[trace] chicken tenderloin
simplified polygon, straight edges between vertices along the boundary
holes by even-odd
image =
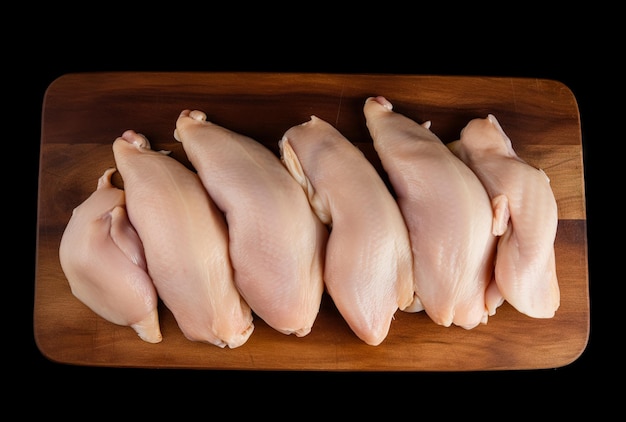
[[[377,346],[387,337],[396,311],[408,307],[414,300],[412,284],[412,260],[408,232],[394,198],[376,170],[360,150],[331,125],[318,117],[312,116],[310,120],[287,130],[278,144],[284,164],[306,193],[312,207],[330,229],[325,261],[324,279],[327,290],[339,311],[354,333],[367,344]]]
[[[145,136],[129,129],[113,142],[113,151],[117,167],[123,179],[129,217],[144,245],[148,271],[153,280],[160,298],[172,313],[179,327],[188,340],[212,344],[222,348],[234,348],[244,345],[254,330],[252,310],[239,293],[234,283],[232,267],[228,252],[228,232],[224,217],[208,195],[197,174],[164,152],[153,150]]]
[[[233,266],[235,284],[256,315],[277,331],[287,335],[302,337],[310,333],[318,315],[324,290],[323,277],[324,257],[328,231],[311,209],[304,194],[274,153],[258,141],[208,121],[205,112],[198,110],[183,110],[177,120],[174,136],[182,145],[208,193],[225,216],[228,225],[229,251]]]
[[[82,203],[74,209],[61,238],[59,249],[60,264],[70,286],[72,294],[97,314],[112,323],[133,328],[141,339],[149,343],[159,343],[162,339],[158,315],[158,296],[148,271],[142,242],[127,216],[125,192],[111,184],[111,176],[117,169],[109,167],[98,180],[97,189]]]
[[[453,324],[468,329],[487,323],[489,312],[486,303],[487,288],[493,281],[493,273],[496,239],[491,232],[492,211],[488,195],[480,181],[467,165],[449,151],[445,144],[430,130],[430,121],[420,124],[402,114],[393,111],[392,105],[385,97],[368,97],[364,106],[367,127],[373,140],[374,147],[389,178],[409,231],[414,262],[414,290],[424,310],[435,323],[446,327]]]
[[[544,171],[530,165],[515,152],[511,139],[507,135],[494,115],[490,114],[485,118],[472,119],[461,131],[460,139],[448,144],[449,148],[475,172],[486,188],[494,210],[493,215],[492,231],[498,238],[495,272],[495,279],[498,290],[505,300],[520,312],[535,318],[552,318],[560,305],[560,291],[558,281],[554,246],[558,223],[558,207],[548,177]]]

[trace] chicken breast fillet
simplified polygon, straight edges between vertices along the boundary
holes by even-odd
[[[69,283],[73,295],[97,314],[112,323],[132,327],[142,340],[151,343],[159,343],[162,339],[157,311],[158,299],[157,292],[148,273],[142,242],[127,217],[124,191],[112,185],[111,176],[117,169],[109,167],[98,181],[97,188],[85,201],[74,209],[60,241],[59,256],[62,269]]]
[[[487,193],[475,174],[459,159],[451,153],[443,142],[429,129],[430,122],[421,125],[403,115],[392,111],[392,104],[382,96],[365,100],[364,111],[367,125],[383,167],[387,173],[408,228],[411,242],[414,264],[414,289],[419,300],[408,311],[418,311],[423,308],[435,323],[445,326],[453,324],[469,329],[486,322],[489,314],[485,300],[486,289],[492,281],[496,239],[491,232],[492,211]]]
[[[367,344],[377,346],[387,337],[395,312],[410,305],[413,300],[412,275],[412,260],[408,232],[399,209],[392,195],[376,170],[360,150],[331,125],[316,116],[312,116],[311,120],[287,130],[279,144],[283,162],[305,191],[313,208],[322,221],[331,227],[326,253],[324,278],[327,290],[339,311],[354,333]]]
[[[554,245],[558,222],[558,209],[548,176],[541,170],[528,164],[515,153],[511,142],[494,115],[490,114],[485,118],[472,119],[461,131],[460,140],[448,144],[451,150],[472,168],[484,185],[490,197],[493,208],[493,234],[499,237],[495,269],[495,276],[497,287],[506,301],[519,311],[531,317],[540,318],[552,318],[560,304],[560,293],[556,270]]]
[[[117,167],[123,179],[129,218],[143,242],[147,261],[147,267],[160,297],[173,314],[181,330],[187,339],[232,348],[239,347],[247,341],[254,329],[252,311],[240,295],[234,283],[233,272],[228,252],[228,232],[224,218],[205,190],[197,174],[165,153],[152,150],[147,138],[129,129],[112,144]]]
[[[253,139],[207,121],[205,112],[185,110],[178,117],[174,136],[182,145],[208,192],[225,215],[228,224],[230,244],[230,256],[233,264],[235,282],[241,293],[254,312],[270,326],[283,334],[301,337],[310,333],[319,312],[324,288],[323,279],[324,251],[328,235],[327,230],[312,211],[303,192],[271,150]]]

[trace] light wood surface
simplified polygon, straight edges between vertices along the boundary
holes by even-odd
[[[271,73],[68,73],[50,84],[43,103],[38,215],[37,261],[34,312],[34,336],[41,353],[52,361],[77,365],[125,367],[266,370],[389,371],[465,371],[551,368],[565,366],[577,359],[585,349],[589,334],[589,298],[585,201],[580,123],[576,100],[569,88],[557,81],[539,79],[416,75]],[[140,340],[131,328],[117,326],[96,315],[72,295],[58,260],[59,241],[73,209],[92,193],[104,169],[114,165],[112,141],[128,128],[146,134],[155,149],[172,150],[172,156],[191,168],[179,143],[172,138],[176,119],[182,109],[200,109],[207,113],[209,120],[257,140],[278,154],[278,142],[285,130],[316,115],[332,123],[364,152],[385,178],[366,130],[362,107],[367,96],[384,95],[394,104],[394,110],[418,121],[432,120],[431,129],[446,143],[457,139],[463,126],[472,118],[494,114],[510,137],[518,154],[531,164],[547,171],[559,206],[559,223],[555,247],[562,302],[554,318],[542,320],[526,317],[505,303],[487,323],[471,330],[436,325],[424,313],[412,314],[398,312],[385,341],[380,346],[368,346],[354,335],[326,295],[311,334],[302,338],[280,334],[256,317],[255,330],[246,344],[233,350],[189,341],[183,337],[170,312],[161,304],[160,313],[163,342],[151,345]],[[123,183],[117,174],[113,182],[123,188]]]

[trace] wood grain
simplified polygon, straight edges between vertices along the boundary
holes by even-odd
[[[283,73],[111,73],[66,74],[50,84],[43,103],[38,218],[38,232],[34,319],[34,335],[41,353],[54,362],[92,366],[273,370],[394,371],[461,371],[550,368],[565,366],[577,359],[586,347],[589,334],[589,300],[585,201],[580,123],[576,100],[571,91],[560,82],[540,79],[411,75]],[[432,129],[445,143],[457,139],[461,129],[470,119],[494,113],[511,139],[520,157],[549,174],[559,209],[559,224],[555,246],[562,303],[554,318],[543,320],[526,317],[505,303],[487,323],[471,330],[437,326],[424,314],[397,313],[386,341],[377,347],[365,345],[350,330],[326,295],[311,334],[302,338],[280,334],[256,317],[254,332],[246,344],[234,350],[190,342],[183,337],[167,307],[160,306],[163,341],[157,345],[142,342],[131,329],[106,322],[72,296],[58,259],[59,241],[73,209],[92,193],[103,170],[114,165],[111,142],[127,128],[146,134],[155,149],[172,150],[172,156],[191,168],[181,147],[172,137],[176,119],[182,109],[202,109],[213,122],[252,137],[278,154],[278,141],[287,128],[306,121],[314,114],[330,122],[361,149],[386,180],[366,128],[362,107],[367,96],[384,95],[394,104],[394,110],[420,122],[431,119]],[[123,188],[123,181],[116,175],[113,182]]]

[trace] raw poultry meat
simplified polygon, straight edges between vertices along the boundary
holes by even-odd
[[[97,189],[82,203],[74,209],[60,241],[59,252],[60,264],[70,286],[73,295],[97,314],[112,323],[133,328],[142,340],[151,343],[159,343],[162,339],[158,315],[158,296],[148,272],[142,242],[127,217],[124,191],[111,184],[111,176],[117,169],[109,167],[98,180]]]
[[[485,301],[486,290],[492,281],[496,238],[491,232],[492,211],[487,193],[477,177],[461,160],[451,153],[444,143],[429,129],[430,121],[421,125],[409,118],[392,110],[392,104],[381,96],[368,98],[364,106],[367,127],[373,139],[374,147],[389,178],[409,231],[414,261],[414,289],[419,300],[407,311],[418,311],[423,309],[434,322],[446,327],[452,324],[468,329],[487,322],[489,314]]]
[[[160,297],[174,316],[181,330],[187,339],[232,348],[239,347],[247,341],[254,329],[252,312],[239,293],[234,283],[232,266],[228,254],[228,233],[224,217],[208,195],[197,174],[163,151],[152,150],[149,141],[142,135],[129,129],[113,142],[113,151],[117,167],[123,179],[129,218],[143,242],[147,261],[147,267]]]
[[[225,215],[229,229],[230,255],[234,269],[235,284],[254,312],[270,326],[281,333],[301,337],[309,334],[318,315],[324,290],[323,277],[324,251],[328,234],[326,228],[313,213],[303,192],[281,163],[277,155],[258,141],[208,121],[205,112],[184,110],[178,118],[174,135],[182,144],[188,158],[197,171],[207,191]]]
[[[367,344],[377,346],[387,337],[395,312],[410,305],[413,300],[412,275],[412,260],[408,232],[396,202],[376,170],[360,150],[331,125],[318,117],[312,116],[310,120],[287,130],[279,143],[282,160],[293,176],[304,189],[312,206],[321,220],[330,227],[325,263],[325,281],[327,290],[339,311],[354,333]]]
[[[484,185],[491,199],[494,212],[493,223],[493,234],[499,237],[495,269],[495,278],[497,287],[504,299],[520,312],[535,318],[552,318],[560,305],[560,294],[556,270],[554,246],[558,222],[558,209],[548,176],[541,170],[530,165],[518,156],[514,150],[511,142],[494,115],[490,114],[485,118],[472,119],[461,131],[460,139],[449,144],[450,149],[472,168]]]

